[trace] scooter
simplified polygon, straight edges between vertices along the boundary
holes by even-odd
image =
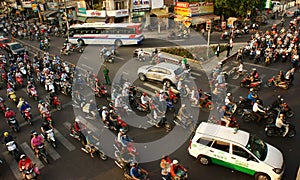
[[[39,98],[38,97],[37,92],[35,88],[36,87],[31,87],[33,88],[30,88],[28,95],[32,98],[34,98],[34,100],[38,101]]]
[[[151,102],[149,102],[146,104],[142,104],[139,99],[135,99],[134,104],[133,104],[135,108],[142,112],[146,112],[149,113],[150,111],[150,106]]]
[[[149,113],[147,116],[149,120],[147,122],[150,124],[159,128],[161,127],[165,128],[166,132],[167,132],[171,131],[171,127],[172,128],[170,123],[168,121],[165,116],[165,113],[163,113],[157,117],[158,119],[159,120],[155,120]]]
[[[23,168],[22,166],[22,169],[25,175],[25,179],[28,180],[32,180],[37,178],[37,175],[35,171],[34,172],[34,168],[37,168],[35,167],[30,167],[29,169],[25,169],[25,167]]]
[[[17,76],[16,79],[17,86],[18,85],[21,87],[23,87],[23,78],[21,76]]]
[[[253,110],[251,109],[252,110],[246,109],[242,110],[244,111],[241,117],[242,118],[244,122],[257,121],[257,116],[253,114],[255,113],[251,111]],[[268,107],[266,110],[266,113],[262,116],[262,120],[263,120],[268,124],[272,124],[276,119],[276,115],[271,111],[270,110]]]
[[[185,129],[187,129],[189,126],[192,132],[194,129],[193,125],[192,124],[193,115],[192,117],[190,114],[188,118],[183,118],[182,120],[178,119],[177,115],[175,114],[174,113],[174,118],[173,120],[176,125],[181,127]]]
[[[53,129],[51,129],[47,131],[46,130],[45,134],[41,134],[44,138],[44,140],[45,138],[47,142],[51,144],[53,148],[56,148],[57,147],[56,142],[56,141]]]
[[[39,158],[41,158],[47,165],[49,163],[48,156],[47,158],[47,153],[45,149],[44,144],[42,144],[37,147],[38,149],[38,154]]]
[[[96,146],[89,146],[88,148],[86,144],[85,147],[82,147],[81,150],[88,154],[90,153],[89,150],[89,148],[92,148],[93,152],[94,150],[93,155],[95,155],[100,158],[104,161],[108,159],[107,155],[105,154],[103,150],[99,148],[100,146],[100,142],[98,142],[94,145]]]
[[[267,125],[265,128],[266,135],[270,137],[273,136],[282,136],[282,138],[285,132],[280,128],[279,128],[274,124],[269,124],[271,125]],[[288,127],[285,128],[288,128],[288,132],[287,132],[286,136],[290,138],[294,137],[296,133],[295,126],[289,123],[285,123],[288,124]]]
[[[280,82],[277,81],[275,76],[273,76],[273,77],[269,79],[266,83],[267,86],[270,87],[273,85],[276,87],[279,87],[285,90],[287,90],[289,87],[289,83],[288,81]]]
[[[243,109],[252,109],[252,105],[250,100],[241,96],[240,95],[239,100],[237,103],[237,109],[236,111],[239,116],[241,116],[243,113]]]
[[[32,125],[31,118],[32,120],[32,115],[30,110],[32,109],[30,108],[26,108],[23,113],[24,113],[24,117],[25,121],[27,121],[29,125]]]
[[[240,87],[242,87],[253,88],[257,90],[260,89],[262,82],[262,80],[260,78],[255,80],[252,82],[251,81],[249,85],[247,78],[248,77],[244,77],[240,83]]]
[[[54,107],[59,111],[63,110],[62,109],[61,103],[57,96],[55,94],[52,98],[52,101],[50,101],[50,97],[46,96],[48,97],[46,97],[49,104]]]
[[[8,119],[8,122],[9,126],[13,131],[18,132],[20,131],[19,125],[17,119],[16,121],[16,117],[12,117]]]

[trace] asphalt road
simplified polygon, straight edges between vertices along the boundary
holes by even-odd
[[[104,162],[99,159],[93,159],[80,150],[80,143],[69,136],[69,126],[72,122],[74,118],[73,108],[70,104],[72,98],[62,95],[58,95],[64,105],[64,109],[60,112],[56,111],[52,113],[55,128],[63,137],[58,138],[58,147],[50,153],[50,164],[44,164],[41,170],[41,179],[122,179],[122,171],[116,166],[111,158]],[[173,159],[176,158],[189,170],[189,179],[199,179],[200,177],[206,179],[254,179],[242,173],[218,166],[213,165],[205,167],[200,165],[197,160],[188,155],[187,149],[189,141],[187,140],[169,156]],[[254,133],[281,150],[285,156],[286,171],[283,179],[294,179],[299,165],[298,154],[296,150],[300,148],[299,139],[298,135],[291,139],[281,138],[267,138],[264,132],[264,123],[258,124],[253,122],[245,123],[238,119],[241,129]],[[296,123],[300,113],[299,102],[295,95],[299,90],[299,71],[296,72],[294,86],[286,91],[272,87],[271,88],[263,87],[259,94],[266,104],[270,104],[275,98],[279,94],[283,95],[286,100],[295,112],[295,117],[291,120],[298,130],[300,125]],[[83,54],[81,55],[75,53],[67,57],[63,56],[66,60],[75,64],[79,61],[88,68],[96,69],[102,61],[98,60],[98,52],[99,46],[89,46]],[[137,47],[133,46],[119,48],[120,58],[116,58],[116,63],[112,64],[106,64],[110,71],[111,79],[120,71],[124,65],[130,62],[139,67],[142,63],[132,60],[132,51]],[[135,138],[135,142],[147,142],[159,139],[166,135],[163,129],[158,129],[153,127],[146,130],[137,128],[130,128],[129,135]],[[249,72],[253,67],[257,68],[264,82],[273,75],[278,73],[279,70],[285,70],[289,68],[289,63],[281,64],[282,63],[273,64],[267,67],[263,65],[255,65],[245,59],[245,67]],[[17,134],[13,133],[17,138],[16,141],[22,148],[27,153],[24,143],[29,145],[29,132],[33,129],[39,130],[41,120],[37,118],[33,126],[25,125],[21,128],[21,132]],[[1,168],[1,178],[6,179],[15,179],[14,174],[9,169],[14,167],[12,158],[3,153],[0,157],[5,160]],[[206,91],[210,91],[205,73],[195,68],[192,75],[195,79],[196,86]],[[147,163],[143,163],[142,167],[149,171],[151,179],[160,179],[160,175],[159,160]],[[238,86],[241,79],[235,80],[230,79],[228,91],[232,92],[236,99],[240,95],[246,96],[248,90]],[[134,81],[136,85],[151,92],[162,87],[160,83]],[[166,46],[171,43],[160,40],[150,39],[144,42],[141,48]],[[17,91],[17,97],[25,97],[29,102],[33,108],[33,117],[38,117],[38,112],[36,111],[37,103],[27,97],[23,88]],[[53,38],[50,44],[50,53],[57,54],[64,40],[62,39]],[[208,116],[207,112],[200,111],[198,121],[206,121]],[[1,133],[9,128],[5,121],[0,121],[0,127]],[[45,92],[41,86],[38,86],[38,92],[41,97],[45,96]],[[231,62],[225,65],[224,69],[231,69],[235,64]],[[17,111],[15,105],[10,102],[6,98],[8,106]],[[106,104],[104,99],[98,98],[98,104]],[[19,113],[17,118],[20,123],[24,122]],[[102,68],[99,74],[101,80],[103,81]],[[38,42],[28,42],[37,47]],[[5,90],[0,90],[2,96],[5,96]],[[134,76],[135,72],[130,70],[129,74]],[[158,147],[157,151],[164,151]],[[6,149],[2,147],[2,153]],[[3,114],[0,114],[3,120]],[[47,146],[50,151],[51,147]]]

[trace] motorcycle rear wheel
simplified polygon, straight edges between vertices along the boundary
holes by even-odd
[[[294,112],[291,110],[290,110],[286,112],[287,117],[291,118],[292,117],[294,116]]]
[[[250,114],[248,114],[244,116],[241,118],[245,121],[243,122],[249,122],[253,120]]]
[[[266,132],[266,135],[269,137],[273,136],[273,134],[272,130],[268,129]]]
[[[294,129],[290,129],[287,135],[290,139],[291,138],[294,137],[296,133]]]
[[[105,161],[109,158],[105,155],[105,153],[101,151],[97,152],[99,153],[99,157],[104,161]]]

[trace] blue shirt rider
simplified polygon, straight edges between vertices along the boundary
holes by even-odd
[[[248,99],[249,100],[250,100],[253,105],[255,103],[257,98],[255,97],[257,97],[255,93],[253,88],[251,88],[249,93],[247,97]]]

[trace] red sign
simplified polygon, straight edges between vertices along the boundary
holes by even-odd
[[[184,8],[188,8],[189,7],[189,3],[185,2],[177,2],[176,5],[178,7]]]

